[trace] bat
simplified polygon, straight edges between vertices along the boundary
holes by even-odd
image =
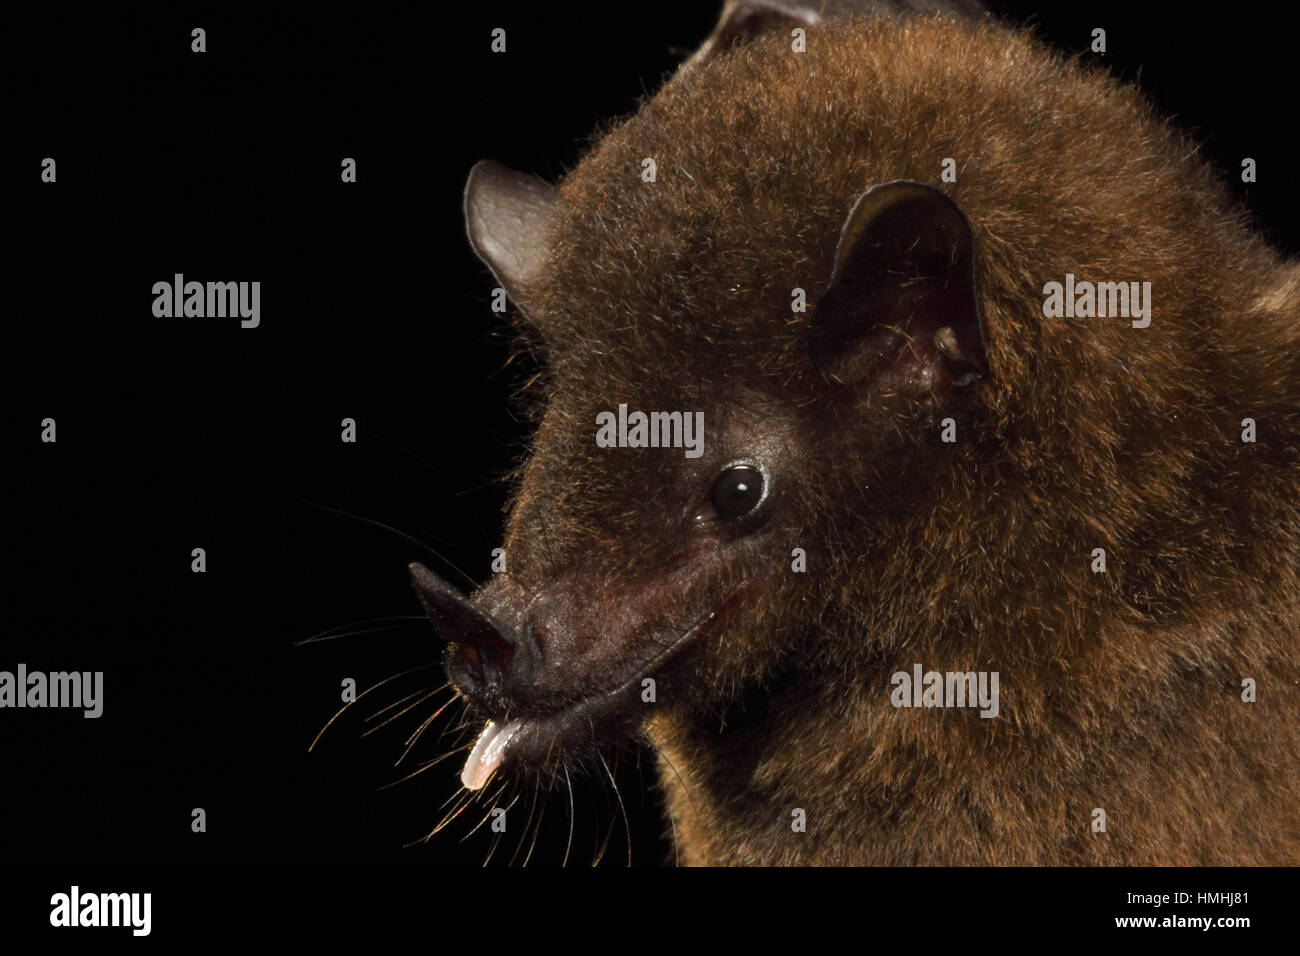
[[[554,775],[626,740],[652,748],[680,860],[691,865],[966,864],[1094,865],[1297,864],[1300,853],[1300,267],[1262,239],[1218,175],[1135,89],[962,2],[926,4],[728,0],[718,29],[664,86],[600,139],[557,185],[486,160],[471,170],[464,197],[469,242],[514,306],[521,344],[541,356],[547,372],[531,394],[539,422],[510,501],[503,572],[468,597],[419,564],[411,567],[416,594],[445,645],[445,669],[482,729],[461,774],[472,793],[495,776]]]

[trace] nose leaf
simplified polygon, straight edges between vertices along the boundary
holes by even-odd
[[[510,632],[451,585],[419,563],[409,565],[414,590],[435,630],[444,640],[461,647],[463,658],[481,679],[489,683],[499,683],[503,673],[513,657],[516,643]]]

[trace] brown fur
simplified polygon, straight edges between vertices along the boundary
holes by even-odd
[[[1300,273],[1263,243],[1189,140],[1160,120],[1136,92],[1001,26],[883,18],[810,27],[806,54],[791,54],[788,35],[768,36],[680,75],[602,140],[560,186],[562,208],[546,267],[520,298],[545,331],[546,406],[509,525],[512,578],[543,588],[582,565],[590,615],[622,613],[610,592],[656,575],[688,527],[679,515],[715,461],[593,449],[593,413],[625,400],[634,409],[705,409],[718,454],[765,454],[782,492],[771,528],[728,558],[724,579],[757,582],[751,602],[678,669],[649,725],[683,862],[698,864],[1300,864]],[[821,381],[806,356],[807,316],[790,311],[791,288],[825,289],[843,217],[863,189],[899,177],[940,185],[971,220],[991,375],[970,390],[900,412]],[[1140,331],[1121,319],[1044,319],[1042,285],[1070,273],[1095,280],[1152,281],[1152,326]],[[894,709],[888,677],[919,662],[928,670],[998,670],[1002,713],[990,721],[973,710]],[[961,441],[940,444],[937,420],[955,417]],[[939,183],[942,158],[957,158],[958,183]],[[808,573],[790,573],[793,547],[808,550]],[[657,183],[640,182],[641,158],[656,159]],[[1244,417],[1258,421],[1258,443],[1239,440]],[[1258,681],[1258,703],[1241,701],[1242,678]],[[1106,548],[1108,573],[1091,572],[1094,547]],[[1107,833],[1091,832],[1093,808],[1106,810]],[[791,832],[793,809],[807,811],[807,833]],[[497,581],[481,597],[491,606],[509,582]]]

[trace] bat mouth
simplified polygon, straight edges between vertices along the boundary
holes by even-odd
[[[648,714],[639,692],[643,680],[661,673],[684,658],[689,650],[722,628],[743,603],[748,591],[745,581],[732,587],[720,601],[644,664],[599,690],[557,709],[530,709],[519,704],[507,705],[487,721],[461,771],[461,785],[470,790],[481,790],[498,771],[545,764],[548,760],[608,740],[629,737]],[[481,709],[488,709],[471,699]]]

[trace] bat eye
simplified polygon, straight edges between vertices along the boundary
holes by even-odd
[[[753,512],[765,497],[764,478],[760,470],[746,465],[733,465],[723,470],[715,481],[710,494],[711,503],[717,515],[722,518],[738,518]]]

